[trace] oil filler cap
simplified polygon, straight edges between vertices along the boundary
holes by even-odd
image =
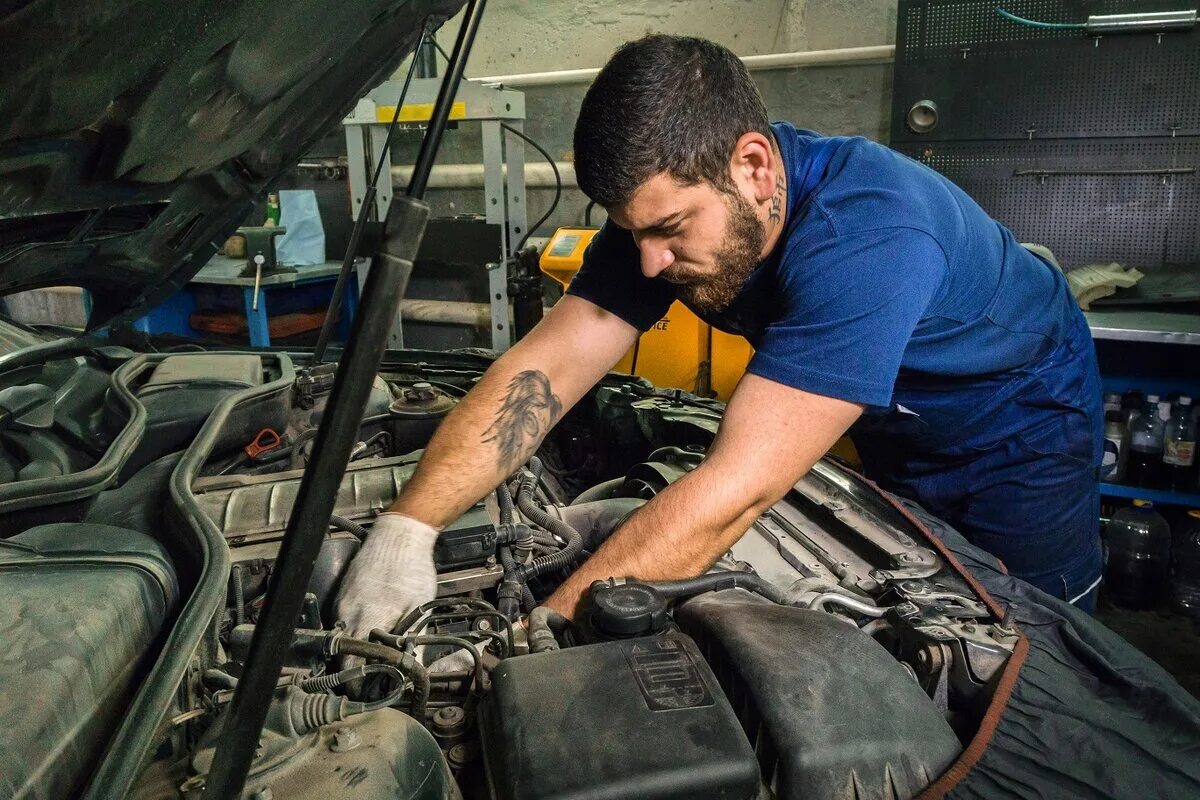
[[[613,637],[626,637],[641,636],[661,632],[667,625],[667,601],[657,589],[642,583],[631,583],[615,584],[604,582],[596,582],[591,586],[592,612],[592,623],[598,631]]]

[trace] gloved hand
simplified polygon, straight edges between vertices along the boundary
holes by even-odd
[[[437,587],[433,551],[439,531],[425,523],[400,513],[384,513],[377,517],[367,538],[346,572],[336,604],[338,617],[347,623],[347,631],[355,638],[366,639],[370,631],[376,627],[390,632],[399,619],[418,606],[435,598]]]

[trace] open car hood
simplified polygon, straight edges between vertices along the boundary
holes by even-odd
[[[357,0],[353,2],[230,0],[220,4],[114,1],[82,4],[57,0],[32,0],[0,12],[0,38],[6,50],[0,76],[0,295],[52,285],[76,285],[92,293],[91,330],[121,316],[134,319],[184,285],[206,262],[272,182],[345,115],[359,97],[390,74],[418,42],[424,24],[436,25],[458,11],[464,0]]]

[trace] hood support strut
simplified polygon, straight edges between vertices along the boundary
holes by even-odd
[[[307,585],[334,506],[335,494],[347,465],[372,384],[386,346],[387,335],[399,305],[402,273],[412,267],[430,211],[422,198],[487,0],[469,0],[430,123],[425,133],[405,198],[393,203],[389,221],[394,229],[389,235],[393,258],[379,259],[368,274],[361,305],[342,356],[325,414],[314,445],[314,456],[304,474],[278,557],[264,606],[251,643],[245,667],[226,714],[204,791],[205,798],[237,799],[244,787],[285,656],[292,639]]]

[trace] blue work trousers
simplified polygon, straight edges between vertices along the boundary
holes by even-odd
[[[973,543],[1001,559],[1010,572],[1054,596],[1091,611],[1103,564],[1099,533],[1099,472],[1103,451],[1102,393],[1094,346],[1082,314],[1067,337],[1025,367],[982,381],[911,380],[897,385],[895,405],[885,413],[866,416],[851,432],[868,476],[888,490],[915,501],[956,528]]]

